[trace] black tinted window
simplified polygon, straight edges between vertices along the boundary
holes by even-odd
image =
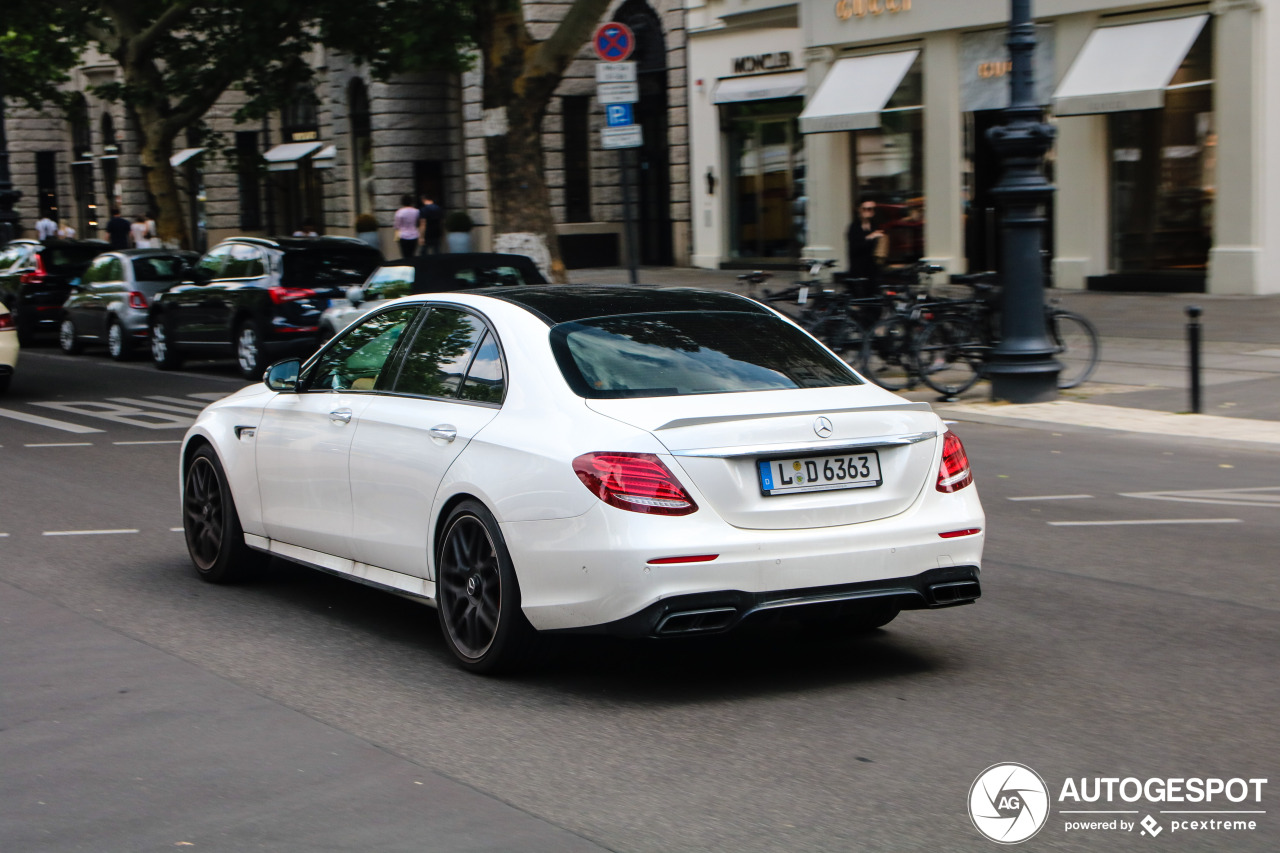
[[[484,326],[476,317],[457,310],[433,307],[406,351],[401,372],[393,390],[399,393],[436,397],[456,397],[476,345],[485,330]]]
[[[730,312],[622,315],[561,324],[551,331],[552,346],[565,378],[580,396],[601,398],[667,396],[779,389],[861,385],[856,375],[844,364],[793,325],[773,316]]]
[[[401,335],[420,309],[417,305],[380,312],[364,320],[337,340],[322,353],[311,370],[307,384],[308,390],[320,391],[333,390],[372,391],[378,387],[378,379]]]
[[[158,257],[137,258],[133,262],[134,277],[138,281],[169,282],[182,280],[188,269],[187,264],[177,257]]]
[[[105,243],[101,249],[90,246],[60,245],[48,246],[42,251],[42,261],[45,269],[50,273],[65,274],[81,274],[87,269],[92,260],[106,248]]]
[[[282,284],[286,286],[300,286],[351,285],[363,283],[381,263],[381,254],[371,251],[361,251],[358,247],[344,248],[326,248],[322,250],[289,252],[284,257],[282,277]]]

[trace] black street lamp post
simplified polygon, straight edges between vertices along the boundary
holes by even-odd
[[[993,192],[1001,206],[1003,298],[1001,340],[991,353],[986,369],[991,379],[992,398],[1019,404],[1057,399],[1057,377],[1061,367],[1054,357],[1054,348],[1047,336],[1044,306],[1044,282],[1041,253],[1046,206],[1054,190],[1043,174],[1043,157],[1053,144],[1055,129],[1041,121],[1041,111],[1035,95],[1033,56],[1036,41],[1030,0],[1012,0],[1008,45],[1012,65],[1010,106],[1004,111],[1006,123],[990,129],[988,138],[1002,159],[1003,173]]]
[[[3,247],[18,234],[19,214],[13,210],[14,205],[23,194],[13,188],[9,164],[9,156],[5,126],[5,110],[3,70],[0,68],[0,247]]]

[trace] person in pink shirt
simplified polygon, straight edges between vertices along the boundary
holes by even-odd
[[[419,227],[419,209],[414,205],[412,195],[403,195],[401,199],[401,206],[395,213],[393,226],[399,242],[402,258],[410,258],[416,254],[420,240]]]

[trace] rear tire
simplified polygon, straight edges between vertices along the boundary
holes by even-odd
[[[69,318],[64,318],[61,323],[59,330],[59,345],[62,351],[69,355],[75,355],[80,354],[83,350],[83,345],[77,336],[73,321]]]
[[[256,322],[252,320],[245,320],[236,328],[236,351],[238,366],[242,376],[247,379],[258,382],[262,379],[265,368],[263,363],[262,340],[261,330]]]
[[[436,564],[438,617],[446,643],[463,669],[478,673],[510,672],[527,662],[538,637],[520,609],[521,595],[513,564],[497,523],[488,509],[478,502],[469,500],[457,505],[444,522]]]
[[[211,583],[224,584],[245,580],[259,574],[269,560],[269,556],[247,546],[224,469],[212,448],[205,446],[195,453],[184,477],[183,500],[183,529],[188,550],[197,573],[202,579]]]
[[[151,351],[153,362],[158,369],[165,371],[179,369],[183,363],[183,358],[172,339],[171,332],[167,323],[163,318],[157,318],[151,324]]]
[[[111,358],[117,361],[127,361],[133,356],[133,346],[127,333],[119,321],[112,319],[108,325],[106,337],[108,352]]]

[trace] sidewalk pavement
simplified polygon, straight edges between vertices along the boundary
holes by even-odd
[[[916,390],[903,393],[910,399],[929,401],[947,419],[1046,428],[1069,426],[1240,443],[1260,449],[1280,451],[1280,296],[1236,296],[1084,292],[1048,290],[1047,296],[1093,321],[1101,336],[1101,361],[1090,382],[1065,392],[1055,402],[1017,405],[991,401],[989,384],[982,381],[954,403],[941,403],[933,392]],[[736,271],[665,267],[639,269],[638,280],[641,285],[697,287],[745,293]],[[1202,307],[1202,414],[1190,414],[1186,306]],[[572,282],[614,284],[630,281],[626,267],[569,271]],[[775,273],[774,288],[781,289],[799,274]]]

